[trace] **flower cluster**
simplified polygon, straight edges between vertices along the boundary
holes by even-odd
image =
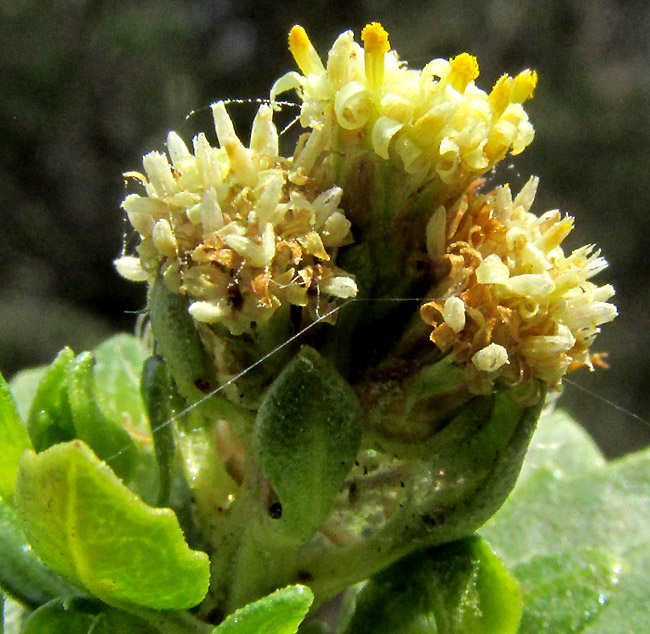
[[[616,317],[612,286],[596,286],[589,280],[607,264],[590,246],[565,255],[560,245],[574,224],[554,210],[537,218],[530,210],[538,180],[532,178],[513,202],[508,185],[480,194],[480,177],[508,153],[518,154],[531,142],[534,132],[522,104],[534,94],[537,73],[526,69],[514,77],[503,75],[488,94],[475,85],[479,64],[466,52],[449,60],[435,58],[421,70],[409,69],[390,48],[386,31],[375,22],[362,31],[363,48],[348,30],[336,39],[324,64],[301,26],[292,28],[288,44],[301,72],[288,72],[273,84],[269,105],[261,105],[253,124],[249,148],[239,140],[222,101],[212,106],[219,147],[212,147],[202,133],[193,140],[193,154],[173,131],[167,141],[169,157],[154,151],[144,157],[145,174],[129,173],[145,187],[146,195],[129,194],[122,205],[141,238],[137,257],[124,256],[115,262],[120,273],[129,279],[154,281],[160,275],[171,290],[189,296],[189,312],[198,323],[224,325],[232,336],[249,333],[268,322],[281,306],[307,307],[302,321],[324,316],[339,298],[389,298],[396,292],[428,294],[419,313],[433,329],[430,338],[442,356],[453,353],[454,363],[466,369],[472,393],[489,393],[497,377],[511,387],[536,378],[555,388],[568,370],[594,364],[588,350],[601,324]],[[281,157],[272,116],[278,94],[295,89],[301,102],[300,122],[306,130],[291,157]],[[412,261],[420,266],[412,276]]]
[[[296,88],[302,101],[301,124],[326,137],[326,145],[331,151],[355,143],[364,144],[382,159],[388,159],[391,152],[398,156],[406,173],[434,175],[446,184],[459,187],[488,170],[510,151],[517,155],[533,140],[534,131],[521,104],[532,96],[537,80],[536,73],[526,70],[515,77],[502,76],[488,95],[473,83],[480,73],[474,56],[464,53],[450,60],[434,59],[421,70],[411,70],[390,50],[387,33],[377,22],[366,26],[362,33],[363,49],[355,41],[351,30],[341,34],[330,50],[325,67],[302,27],[295,26],[290,33],[290,49],[302,73],[289,72],[276,82],[271,92],[272,101],[278,94]]]
[[[269,106],[261,106],[254,121],[249,149],[238,139],[223,102],[213,105],[214,122],[221,148],[212,147],[203,133],[194,138],[194,154],[176,133],[170,131],[167,142],[171,165],[164,153],[152,152],[143,157],[146,175],[135,173],[127,174],[145,186],[146,195],[131,194],[122,202],[129,219],[140,235],[139,258],[124,256],[115,262],[123,277],[134,280],[153,280],[160,272],[170,289],[191,296],[190,314],[199,322],[222,323],[234,336],[249,331],[254,324],[264,324],[282,304],[308,306],[315,314],[329,299],[354,296],[357,291],[354,279],[332,264],[336,248],[351,243],[350,223],[339,208],[342,191],[337,186],[321,191],[308,176],[293,169],[291,161],[278,155],[278,135]]]
[[[573,228],[573,219],[554,209],[538,217],[530,212],[539,180],[532,177],[514,199],[508,186],[499,187],[487,194],[478,194],[474,187],[449,209],[440,208],[430,220],[428,242],[431,257],[435,260],[440,279],[433,294],[436,299],[425,303],[421,309],[422,318],[434,327],[430,338],[443,353],[452,352],[457,362],[467,364],[474,392],[489,392],[497,375],[511,386],[530,378],[542,379],[549,387],[558,388],[563,375],[569,370],[582,366],[593,367],[588,349],[599,331],[598,326],[615,318],[617,309],[607,301],[615,294],[612,285],[597,286],[589,280],[608,265],[592,246],[581,247],[565,255],[560,245]],[[442,221],[447,235],[437,235]]]
[[[409,69],[390,48],[386,31],[375,22],[364,29],[360,46],[349,31],[337,37],[324,63],[299,25],[290,30],[289,47],[301,72],[288,72],[273,85],[268,103],[259,108],[247,147],[238,138],[223,101],[212,105],[218,148],[199,133],[191,151],[175,132],[167,137],[168,156],[155,151],[144,156],[144,172],[127,174],[145,190],[127,196],[122,205],[140,238],[136,256],[124,255],[115,262],[122,276],[149,283],[149,318],[166,385],[169,377],[190,424],[171,418],[199,529],[212,559],[211,591],[201,610],[225,613],[280,586],[306,580],[321,602],[415,549],[437,545],[471,535],[499,508],[514,485],[548,388],[557,390],[566,371],[604,363],[589,351],[600,325],[616,317],[612,287],[591,282],[607,263],[591,245],[565,252],[562,247],[574,220],[553,210],[538,216],[530,212],[538,182],[533,177],[514,198],[508,185],[488,189],[482,176],[506,155],[522,152],[535,135],[523,105],[533,94],[538,79],[534,70],[502,76],[488,93],[476,86],[478,63],[466,52],[449,60],[434,59],[421,70]],[[279,94],[296,91],[304,130],[291,153],[281,153],[273,116]]]

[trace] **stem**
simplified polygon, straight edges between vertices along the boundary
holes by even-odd
[[[236,499],[231,506],[228,515],[213,534],[212,580],[208,598],[202,604],[202,612],[209,612],[216,608],[228,615],[240,607],[296,580],[296,569],[297,553],[304,543],[300,539],[287,535],[280,520],[271,519],[268,514],[269,487],[256,466],[249,464],[246,478]]]

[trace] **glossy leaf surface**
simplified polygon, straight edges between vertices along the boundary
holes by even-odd
[[[356,609],[344,634],[422,634],[435,631],[439,634],[516,634],[522,611],[522,601],[517,582],[501,561],[480,537],[472,537],[446,546],[415,553],[403,559],[370,580],[358,595]]]
[[[107,418],[99,406],[97,400],[93,370],[95,361],[91,353],[81,353],[68,367],[68,397],[76,438],[84,441],[99,457],[107,462],[119,477],[128,482],[133,474],[137,458],[135,446],[128,432],[120,425]]]
[[[212,634],[294,634],[305,617],[313,601],[313,596],[309,588],[302,586],[288,586],[238,610],[228,617],[218,627],[213,630]]]
[[[93,350],[95,361],[94,374],[99,405],[108,417],[115,422],[140,433],[148,433],[146,416],[140,392],[140,381],[143,364],[148,355],[146,347],[138,337],[125,334],[119,334],[107,340]]]
[[[74,426],[70,409],[67,390],[67,380],[68,370],[74,359],[74,352],[69,348],[64,348],[47,368],[42,377],[32,401],[27,421],[27,426],[34,448],[37,452],[42,451],[57,443],[72,440],[75,436]]]
[[[168,509],[156,509],[149,507],[123,485],[106,464],[101,462],[80,440],[59,445],[37,455],[27,453],[23,458],[16,489],[16,503],[25,532],[36,553],[50,567],[111,605],[133,604],[156,609],[181,609],[196,605],[206,593],[209,580],[209,563],[206,554],[189,549],[173,512]]]
[[[19,414],[25,422],[28,417],[31,404],[40,382],[48,366],[38,366],[40,367],[29,368],[21,371],[14,375],[9,384],[13,396],[16,403]]]

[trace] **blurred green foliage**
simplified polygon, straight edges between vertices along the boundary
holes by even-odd
[[[167,129],[175,129],[188,140],[199,130],[212,128],[207,105],[219,98],[265,97],[274,78],[293,66],[285,44],[288,30],[295,22],[304,25],[322,52],[347,27],[358,32],[367,21],[380,20],[390,32],[392,43],[413,66],[421,66],[433,57],[453,55],[465,50],[478,56],[482,71],[478,84],[487,90],[502,72],[515,73],[528,66],[537,69],[541,78],[535,99],[527,106],[538,133],[535,142],[519,159],[500,168],[496,178],[520,187],[531,173],[542,177],[537,211],[558,207],[576,217],[577,228],[570,244],[599,243],[612,266],[606,276],[616,287],[621,317],[602,334],[595,348],[609,351],[612,371],[570,376],[588,389],[650,421],[646,384],[650,380],[648,314],[650,307],[650,273],[642,240],[650,224],[646,210],[649,186],[650,100],[650,5],[641,1],[495,0],[478,4],[469,0],[344,2],[340,0],[270,3],[259,0],[91,0],[0,0],[0,121],[3,148],[0,159],[0,367],[5,374],[51,359],[65,343],[78,350],[91,347],[113,330],[133,329],[135,314],[144,304],[144,287],[122,281],[112,269],[112,259],[121,251],[125,227],[119,205],[126,192],[121,172],[140,168],[142,153],[163,146]],[[650,426],[568,384],[564,403],[613,455],[650,441]],[[244,136],[254,107],[230,106]]]

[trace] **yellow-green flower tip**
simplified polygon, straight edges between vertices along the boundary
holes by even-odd
[[[384,54],[390,50],[389,39],[389,34],[380,23],[374,22],[367,25],[362,32],[361,37],[366,53],[377,53]]]
[[[313,73],[323,72],[324,70],[322,63],[318,54],[311,42],[304,28],[300,25],[296,25],[290,30],[289,37],[289,45],[290,51],[302,72],[306,75]]]
[[[478,63],[475,57],[467,53],[463,53],[450,60],[451,69],[448,78],[450,84],[460,92],[463,92],[469,83],[475,80],[479,75],[479,68]]]

